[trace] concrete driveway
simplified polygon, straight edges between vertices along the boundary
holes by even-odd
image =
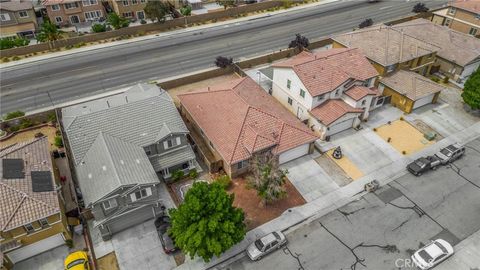
[[[312,201],[317,198],[339,188],[339,187],[335,182],[322,168],[314,159],[313,155],[309,155],[302,157],[286,163],[281,166],[282,169],[287,169],[289,173],[287,177],[304,198],[308,202]]]
[[[102,241],[99,230],[94,228],[89,221],[89,228],[94,248],[96,259],[100,258],[112,252],[115,252],[118,264],[121,270],[154,270],[158,269],[167,270],[175,268],[176,264],[173,255],[168,255],[164,253],[163,249],[154,225],[154,219],[151,219],[113,235],[112,239],[108,241]],[[160,189],[162,198],[164,199],[167,208],[175,207],[172,199],[165,185],[162,181],[161,183],[165,187]]]

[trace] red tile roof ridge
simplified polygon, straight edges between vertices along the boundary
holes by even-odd
[[[243,132],[245,124],[249,111],[253,107],[247,104],[248,106],[247,111],[245,114],[245,116],[242,123],[242,128],[241,126],[240,131],[237,136],[236,141],[235,147],[233,149],[232,154],[229,160],[229,163],[232,164],[234,155],[235,155],[236,150],[240,141],[240,137],[242,134],[242,130]],[[245,103],[246,103],[244,99],[242,99]],[[236,93],[235,93],[235,94],[239,95]],[[234,92],[236,91],[231,91]]]

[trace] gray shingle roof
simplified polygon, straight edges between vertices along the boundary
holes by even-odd
[[[97,137],[99,132],[103,132],[138,146],[146,146],[152,144],[160,138],[168,133],[189,133],[179,114],[170,96],[164,91],[154,85],[144,84],[139,84],[129,89],[125,92],[117,95],[83,103],[62,109],[63,122],[76,165],[80,162]]]
[[[166,168],[176,165],[184,161],[195,159],[195,155],[190,145],[186,145],[182,147],[177,148],[170,152],[167,152],[161,155],[157,155],[149,158],[150,160],[156,172]]]
[[[77,175],[81,181],[79,181],[86,205],[94,202],[121,186],[128,185],[154,183],[159,182],[158,178],[150,162],[147,157],[143,148],[101,132],[100,132],[83,159],[76,167]]]

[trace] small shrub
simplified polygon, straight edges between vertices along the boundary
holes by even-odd
[[[376,132],[377,130],[377,128],[373,128],[373,131]]]
[[[399,118],[400,121],[404,121],[404,118],[402,117]]]
[[[47,118],[49,122],[54,122],[58,119],[56,119],[56,115],[53,111],[52,113],[48,114]]]
[[[267,61],[269,62],[267,63],[272,63],[273,61],[271,57],[269,55]]]
[[[15,56],[12,58],[13,61],[17,61],[21,59],[19,56]]]
[[[388,137],[387,139],[387,143],[388,141],[390,143],[392,139],[390,138],[392,137]]]
[[[11,61],[10,60],[8,57],[4,57],[3,59],[2,57],[2,62],[6,63]]]
[[[172,171],[171,177],[173,181],[177,181],[181,179],[182,177],[183,179],[184,173],[182,170],[177,170],[173,172]]]
[[[36,133],[35,133],[34,137],[37,138],[44,137],[44,134],[42,132],[38,132]]]
[[[198,177],[198,173],[196,169],[192,169],[191,171],[190,169],[189,176],[190,178],[195,179]]]
[[[433,81],[438,83],[440,80],[438,77],[431,77],[430,79]]]
[[[79,48],[87,45],[86,44],[85,42],[81,42],[74,45],[75,48]]]
[[[222,68],[226,68],[231,65],[232,65],[233,61],[233,59],[231,58],[220,56],[218,56],[215,61],[215,65],[218,67]]]
[[[449,77],[445,76],[443,80],[443,83],[447,84],[449,81]]]
[[[147,21],[143,19],[139,22],[142,24],[142,25],[147,23]]]
[[[4,116],[4,120],[8,120],[24,116],[25,114],[25,112],[21,111],[12,111],[14,112],[7,113],[5,117]]]
[[[106,31],[106,27],[105,24],[93,24],[92,27],[91,26],[93,32],[97,33],[104,32]]]
[[[27,118],[25,118],[21,120],[19,127],[21,129],[23,129],[33,126],[33,122],[29,119]]]
[[[359,24],[359,28],[363,28],[368,27],[372,25],[373,25],[373,20],[371,18],[367,18],[369,19],[366,19]]]
[[[10,132],[15,132],[21,129],[20,128],[19,126],[13,126],[9,128]]]
[[[73,48],[73,46],[72,45],[68,45],[64,48],[67,50],[69,50]]]
[[[407,153],[404,149],[402,152],[403,155],[406,155]]]
[[[231,178],[227,175],[223,175],[219,176],[214,180],[218,183],[225,189],[228,189],[230,187],[231,183]]]
[[[64,146],[63,141],[61,136],[56,136],[54,139],[54,145],[57,147],[62,147]]]

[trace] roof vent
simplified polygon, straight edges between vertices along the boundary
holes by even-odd
[[[136,163],[139,164],[140,164],[140,160],[138,159],[136,159]]]
[[[124,165],[124,161],[122,160],[120,160],[120,162],[123,166]]]
[[[105,165],[103,165],[102,168],[103,171],[106,171],[107,169]]]
[[[92,179],[92,174],[90,172],[88,175],[89,180],[90,179]]]

